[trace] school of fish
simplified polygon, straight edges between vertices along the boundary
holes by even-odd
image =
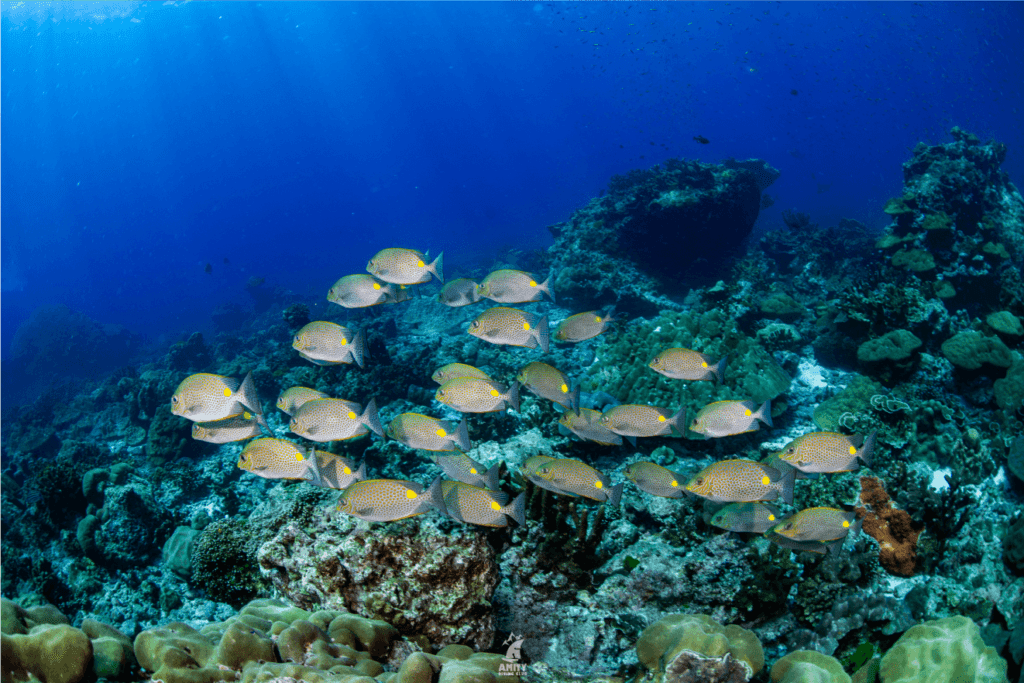
[[[239,468],[267,479],[296,479],[341,492],[335,510],[371,522],[393,521],[433,511],[465,523],[493,527],[525,524],[525,491],[512,500],[499,489],[500,464],[487,468],[466,455],[472,449],[465,413],[519,411],[521,387],[557,405],[559,427],[583,440],[611,446],[642,438],[699,433],[706,439],[728,437],[772,426],[770,401],[724,400],[705,405],[687,422],[686,410],[639,404],[614,405],[603,412],[580,406],[580,384],[549,364],[534,360],[521,368],[509,384],[498,382],[474,366],[453,362],[434,371],[435,400],[464,414],[458,424],[415,412],[401,413],[383,427],[373,398],[366,406],[301,386],[288,388],[277,398],[276,407],[290,417],[289,431],[314,444],[305,445],[276,437],[267,424],[251,372],[242,379],[200,372],[183,379],[171,397],[172,413],[193,421],[192,438],[218,444],[248,440],[237,461]],[[861,528],[855,512],[815,506],[784,517],[773,501],[792,505],[795,479],[856,470],[871,463],[876,433],[849,436],[830,432],[812,432],[796,438],[764,462],[735,458],[714,463],[687,479],[654,462],[637,462],[624,469],[625,478],[646,494],[669,498],[696,496],[721,506],[705,521],[727,531],[762,534],[776,544],[794,550],[821,553],[838,550],[848,534]],[[366,274],[344,275],[329,289],[327,300],[349,309],[409,301],[412,287],[436,279],[443,284],[437,301],[456,308],[487,299],[499,304],[519,304],[555,298],[550,277],[541,282],[531,273],[509,269],[494,270],[479,283],[464,277],[444,283],[441,253],[433,260],[413,249],[387,248],[370,258]],[[550,333],[547,317],[502,305],[487,309],[472,321],[465,332],[490,343],[548,351],[550,342],[579,343],[599,336],[616,322],[614,308],[571,314]],[[316,443],[354,439],[370,433],[425,452],[449,480],[438,476],[428,487],[413,481],[367,478],[365,466],[314,447]],[[607,476],[582,461],[538,455],[528,458],[519,471],[523,479],[553,493],[618,505],[625,482],[613,484]],[[327,321],[312,321],[295,333],[292,345],[302,359],[321,366],[352,364],[362,367],[368,358],[364,333]],[[649,362],[650,369],[672,380],[724,382],[727,358],[718,359],[688,348],[667,348]]]

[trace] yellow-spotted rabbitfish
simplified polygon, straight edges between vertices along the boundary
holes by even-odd
[[[380,436],[384,436],[377,412],[375,399],[371,399],[361,414],[353,410],[350,402],[329,398],[308,401],[293,415],[289,427],[292,432],[313,441],[322,442],[348,439],[361,436],[371,431]]]
[[[519,412],[518,384],[513,383],[507,388],[495,382],[471,377],[458,377],[445,383],[435,393],[436,400],[461,412],[481,413],[503,411],[509,405],[514,411]]]
[[[614,306],[603,315],[598,311],[589,311],[572,315],[559,323],[554,334],[555,341],[566,343],[578,343],[596,337],[608,329],[615,320]]]
[[[458,278],[447,283],[442,287],[437,299],[440,303],[452,307],[460,307],[472,304],[477,302],[482,298],[478,292],[478,284],[474,281],[467,278]]]
[[[670,348],[659,353],[649,364],[650,368],[666,377],[673,379],[700,381],[716,381],[721,385],[724,380],[724,371],[727,358],[723,358],[716,362],[710,356],[685,348]]]
[[[686,486],[686,491],[715,502],[747,502],[770,501],[781,498],[787,504],[792,504],[795,471],[791,470],[785,474],[760,462],[741,459],[716,462],[702,470],[690,479]]]
[[[362,331],[354,333],[347,328],[328,321],[312,321],[302,328],[294,335],[292,345],[304,359],[318,365],[334,365],[353,362],[362,368],[365,352],[365,339]]]
[[[828,507],[816,507],[802,510],[773,526],[770,531],[793,541],[804,542],[822,542],[831,550],[836,551],[841,547],[844,539],[851,531],[856,532],[860,527],[856,513]]]
[[[491,489],[497,489],[499,481],[500,463],[495,465],[488,469],[465,454],[460,452],[454,455],[445,455],[431,454],[430,459],[441,468],[444,473],[453,479],[475,486]]]
[[[434,261],[428,264],[425,255],[417,250],[401,248],[386,248],[377,253],[369,262],[367,266],[367,271],[381,280],[390,283],[404,285],[418,284],[428,282],[434,277],[443,283],[442,264],[443,252]]]
[[[442,385],[453,379],[461,377],[470,377],[490,381],[491,379],[486,373],[479,369],[469,365],[460,363],[450,363],[435,371],[432,376],[432,380],[438,384]]]
[[[356,468],[353,461],[342,456],[319,450],[315,450],[311,453],[316,459],[321,478],[320,484],[310,481],[313,485],[339,490],[345,489],[352,483],[366,478],[365,463]]]
[[[525,493],[520,493],[510,505],[508,501],[508,495],[502,492],[482,488],[458,481],[443,481],[442,489],[445,506],[449,516],[458,521],[482,526],[501,527],[507,526],[509,516],[521,526],[525,526]]]
[[[255,415],[260,424],[266,427],[257,391],[250,371],[243,380],[233,377],[204,373],[193,374],[180,383],[171,398],[172,413],[195,422],[213,422],[242,414],[247,408]]]
[[[719,528],[736,532],[745,532],[763,534],[782,519],[780,512],[775,506],[766,503],[756,502],[738,502],[728,504],[716,512],[710,520],[710,524]]]
[[[593,409],[579,408],[579,415],[571,411],[563,413],[559,419],[559,424],[567,429],[582,439],[605,445],[621,445],[622,437],[601,424],[602,413]]]
[[[559,493],[584,497],[613,505],[619,504],[623,487],[622,483],[612,486],[608,477],[581,461],[570,459],[551,459],[553,460],[541,463],[533,476],[548,483],[549,489]]]
[[[759,430],[759,421],[772,427],[770,401],[766,401],[759,407],[751,400],[727,400],[712,403],[701,409],[690,424],[689,429],[703,435],[707,438],[717,438]]]
[[[193,439],[210,443],[221,444],[244,440],[261,435],[262,431],[258,421],[254,415],[247,410],[240,414],[220,421],[200,423],[194,423],[192,427],[192,435]]]
[[[517,375],[516,380],[537,395],[552,401],[578,414],[580,389],[579,384],[571,388],[569,378],[553,366],[540,362],[532,362],[522,368]]]
[[[687,411],[684,407],[674,414],[670,410],[658,407],[639,404],[623,404],[606,410],[600,419],[600,424],[615,433],[625,437],[635,444],[635,437],[669,436],[674,429],[678,434],[683,434]]]
[[[368,274],[353,274],[342,277],[332,286],[327,295],[327,300],[346,308],[363,308],[385,303],[394,303],[409,300],[408,291],[401,289],[400,285],[383,282]]]
[[[777,454],[780,460],[805,473],[831,473],[858,470],[861,462],[870,467],[872,454],[875,444],[876,432],[872,431],[866,438],[860,435],[847,436],[842,434],[829,432],[816,432],[803,435],[792,441]]]
[[[239,468],[261,477],[269,479],[299,479],[313,482],[320,487],[322,479],[315,457],[290,441],[274,438],[262,438],[249,442],[241,453],[237,464]]]
[[[470,446],[466,421],[464,417],[457,425],[418,413],[409,412],[398,415],[389,424],[386,430],[387,435],[411,448],[432,451],[470,450]]]
[[[278,398],[275,406],[290,416],[294,414],[303,404],[309,401],[321,398],[328,398],[328,394],[306,387],[297,386],[284,390]],[[361,405],[357,410],[361,413]]]
[[[539,347],[545,354],[549,348],[548,325],[547,318],[515,309],[503,307],[495,307],[484,312],[471,323],[467,331],[472,335],[493,344],[535,348]]]
[[[684,497],[684,484],[678,474],[653,462],[640,462],[629,465],[624,472],[624,476],[645,492],[659,497],[680,498]]]
[[[383,479],[364,480],[351,483],[339,496],[336,506],[337,511],[365,520],[377,522],[398,520],[435,510],[443,515],[447,515],[442,494],[442,480],[438,476],[426,490],[422,485],[411,481]]]
[[[489,299],[498,303],[524,303],[542,300],[544,293],[554,302],[555,298],[549,286],[550,278],[539,284],[535,276],[527,272],[509,269],[503,269],[489,273],[478,287],[477,292],[480,297]]]

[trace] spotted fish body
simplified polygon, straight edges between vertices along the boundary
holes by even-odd
[[[237,464],[239,468],[261,477],[269,479],[299,479],[315,482],[318,486],[322,481],[316,460],[295,444],[287,440],[272,438],[262,438],[249,442],[241,453]]]
[[[510,505],[507,496],[504,492],[485,489],[461,482],[443,481],[442,488],[445,505],[450,517],[459,521],[482,526],[501,527],[507,526],[509,516],[521,526],[525,526],[525,493],[521,493]]]
[[[821,542],[815,541],[796,541],[781,535],[774,533],[769,529],[765,533],[765,537],[770,541],[778,546],[798,552],[811,552],[819,554],[825,554],[830,547]]]
[[[434,261],[428,264],[425,255],[417,250],[400,248],[386,248],[377,253],[369,262],[367,266],[367,271],[384,282],[402,285],[410,285],[428,282],[434,277],[443,283],[442,264],[443,252]]]
[[[327,295],[327,300],[346,308],[363,308],[385,303],[392,303],[409,299],[408,294],[397,285],[383,282],[368,274],[353,274],[342,277],[332,286]]]
[[[796,541],[815,541],[829,543],[843,539],[851,532],[859,529],[856,513],[828,507],[816,507],[802,510],[775,525],[771,528],[772,532]]]
[[[290,424],[290,431],[313,441],[322,442],[348,439],[361,436],[371,431],[380,436],[384,436],[379,420],[375,400],[372,399],[361,414],[352,409],[350,402],[329,398],[308,401],[293,415]]]
[[[365,339],[362,331],[354,333],[347,328],[328,321],[313,321],[301,328],[293,338],[292,346],[305,359],[318,365],[332,365],[355,362],[357,366],[362,367],[365,354]]]
[[[313,452],[321,475],[321,483],[309,482],[322,487],[340,490],[344,489],[352,483],[366,478],[365,463],[363,463],[357,468],[352,460],[326,451],[316,450]]]
[[[673,498],[682,498],[684,494],[683,483],[678,474],[652,462],[639,462],[630,465],[625,469],[624,476],[645,492],[655,496]]]
[[[290,416],[294,414],[303,404],[309,401],[321,398],[328,398],[328,394],[306,387],[296,386],[286,390],[277,398],[276,407]],[[358,408],[354,408],[357,412],[361,412],[363,407],[359,406]]]
[[[615,320],[614,306],[603,316],[600,311],[589,311],[573,315],[560,322],[556,329],[554,337],[556,341],[566,343],[578,343],[596,337],[608,329]]]
[[[740,401],[728,400],[711,403],[701,409],[691,422],[689,429],[702,434],[707,438],[717,438],[759,430],[759,421],[772,427],[770,401],[766,401],[759,407],[753,401],[747,400]]]
[[[442,287],[438,297],[439,302],[451,307],[460,307],[478,302],[481,298],[478,292],[478,284],[474,281],[467,278],[458,278],[447,283]]]
[[[586,408],[579,408],[579,415],[571,411],[563,413],[559,419],[558,423],[582,439],[592,441],[604,445],[621,445],[622,437],[601,424],[602,412]]]
[[[387,435],[411,448],[432,451],[470,450],[470,445],[465,417],[457,425],[421,414],[409,412],[401,414],[395,417],[388,426],[386,431]]]
[[[496,307],[487,310],[475,319],[467,330],[470,334],[493,344],[535,348],[539,347],[545,354],[549,347],[548,325],[546,317],[541,317],[516,309],[501,307]]]
[[[527,272],[509,269],[501,269],[488,274],[478,287],[477,292],[480,297],[489,299],[498,303],[524,303],[542,300],[544,293],[554,302],[555,298],[549,286],[550,278],[539,284],[535,276]]]
[[[514,383],[507,388],[495,382],[471,377],[458,377],[447,382],[435,392],[435,399],[461,412],[480,413],[502,411],[509,405],[514,411],[519,412],[518,385]]]
[[[261,424],[265,425],[257,391],[250,372],[244,379],[206,373],[199,373],[189,376],[179,384],[171,398],[172,413],[195,422],[213,422],[242,414],[247,408],[254,413]]]
[[[194,423],[192,427],[192,437],[196,440],[218,444],[240,441],[262,435],[262,431],[258,421],[254,415],[246,410],[242,414],[214,422]]]
[[[620,435],[630,437],[648,437],[670,435],[673,429],[681,435],[684,429],[686,411],[685,406],[673,415],[670,410],[658,407],[638,404],[624,404],[615,406],[604,412],[600,420],[600,424],[610,430]]]
[[[538,470],[543,466],[556,460],[555,458],[543,455],[535,455],[527,458],[524,462],[520,469],[520,473],[523,477],[539,487],[557,493],[575,497],[576,494],[564,491],[545,479],[538,476]]]
[[[571,387],[568,377],[552,366],[541,362],[532,362],[521,369],[517,375],[516,380],[528,388],[537,395],[557,403],[578,414],[579,410],[579,398],[580,386]]]
[[[745,502],[772,501],[780,498],[787,503],[792,503],[795,470],[791,470],[786,474],[782,474],[777,470],[759,462],[749,460],[737,459],[716,462],[702,470],[689,480],[686,486],[687,491],[715,502]]]
[[[847,436],[842,434],[829,432],[818,432],[802,435],[788,444],[778,455],[783,462],[806,473],[829,473],[850,471],[859,469],[860,462],[870,466],[877,433],[873,431],[865,438],[859,435]]]
[[[711,525],[727,530],[737,532],[746,532],[763,534],[770,528],[778,523],[782,518],[778,508],[770,504],[757,502],[738,502],[729,504],[717,511],[710,521]]]
[[[453,455],[430,455],[431,460],[440,467],[445,474],[453,479],[475,486],[494,490],[498,488],[500,468],[500,463],[495,465],[488,469],[468,456],[464,452]]]
[[[422,485],[415,482],[402,480],[378,479],[355,481],[340,494],[336,507],[337,511],[369,521],[392,521],[425,513],[431,510],[447,515],[442,495],[442,482],[439,476],[425,491]]]
[[[555,491],[585,497],[601,502],[607,502],[612,505],[619,505],[623,486],[622,482],[612,487],[608,477],[582,462],[570,459],[555,459],[544,463],[537,468],[535,476],[551,485]]]
[[[716,381],[721,385],[724,380],[724,371],[727,358],[723,358],[715,363],[712,357],[687,348],[670,348],[661,352],[649,363],[649,367],[660,374],[672,379],[699,381]]]
[[[442,385],[453,379],[461,377],[469,377],[491,381],[491,378],[481,370],[469,365],[460,363],[450,363],[435,371],[432,376],[433,381],[440,385]]]

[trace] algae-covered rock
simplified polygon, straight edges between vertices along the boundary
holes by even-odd
[[[689,615],[678,614],[667,616],[645,629],[637,643],[637,655],[640,662],[650,672],[648,680],[663,683],[679,680],[735,681],[741,683],[748,680],[764,667],[764,654],[760,642],[753,632],[735,625],[723,626],[706,615]]]
[[[845,672],[841,663],[832,657],[816,651],[804,650],[799,650],[786,655],[775,663],[771,669],[770,680],[774,683],[851,683],[851,678]]]
[[[917,273],[921,273],[934,270],[936,266],[935,258],[928,251],[917,249],[906,249],[896,252],[893,256],[891,260],[893,266],[902,268]]]
[[[800,317],[806,314],[806,309],[788,294],[778,292],[770,295],[760,303],[760,311],[767,317],[785,320],[792,320]]]
[[[986,318],[986,322],[997,334],[1013,337],[1019,337],[1024,335],[1024,326],[1019,318],[1008,311],[1000,311],[998,312],[989,314]]]
[[[975,683],[1004,683],[1007,679],[1007,664],[992,648],[985,645],[978,626],[971,620],[961,615],[915,625],[905,632],[882,659],[879,673],[882,683],[961,683],[966,680]]]
[[[993,385],[997,405],[1008,414],[1014,414],[1024,406],[1024,362],[1018,354],[1014,354],[1014,359],[1005,377],[995,381]]]
[[[945,300],[953,298],[957,293],[955,287],[947,281],[943,281],[938,283],[935,289],[935,295],[940,299]]]
[[[871,396],[884,393],[885,389],[881,385],[866,377],[857,375],[842,392],[820,403],[814,411],[813,417],[815,422],[823,431],[835,431],[839,429],[842,416],[846,414],[855,414],[867,411],[871,405]]]
[[[1012,362],[1012,357],[1008,348],[998,337],[986,336],[976,331],[971,330],[961,332],[943,342],[941,348],[943,355],[957,367],[967,370],[978,370],[987,364],[999,367],[1008,368]]]

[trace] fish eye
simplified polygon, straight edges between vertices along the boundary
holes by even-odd
[[[443,389],[439,389],[438,391],[438,395],[442,395],[441,396],[445,395],[445,391]]]
[[[473,321],[472,323],[472,327],[476,328],[479,327],[479,322],[477,321]]]
[[[787,449],[786,453],[790,455],[794,454],[795,452],[795,448],[793,447],[791,447]]]
[[[178,399],[179,400],[177,396],[172,396],[172,403],[174,404],[178,403]]]
[[[240,457],[240,461],[244,462],[247,460],[247,456],[246,456],[243,454],[241,454]]]
[[[703,484],[703,479],[701,478],[697,478],[694,483],[695,483],[695,485],[699,486]]]

